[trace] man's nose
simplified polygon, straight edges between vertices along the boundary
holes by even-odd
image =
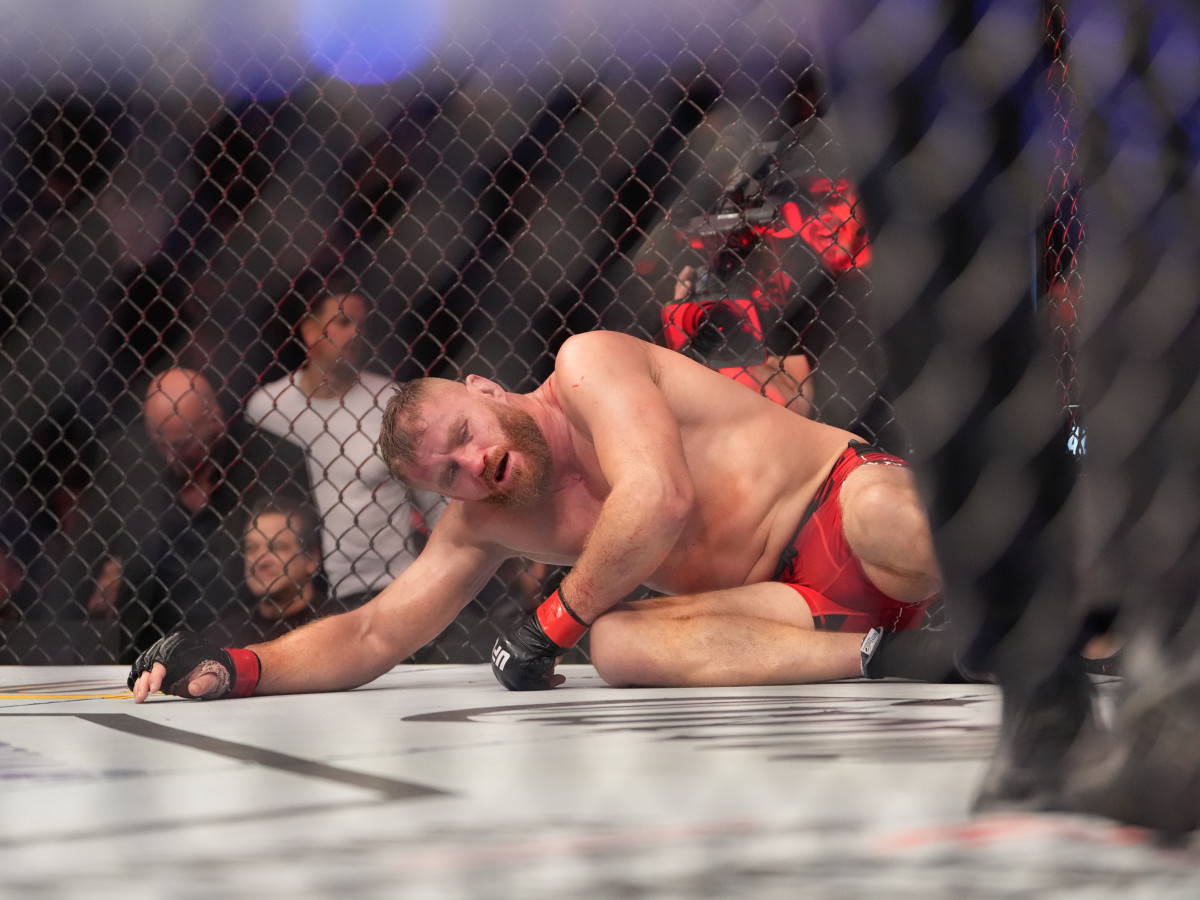
[[[479,448],[470,446],[462,448],[457,461],[462,470],[481,480],[486,472],[489,458],[487,452]]]

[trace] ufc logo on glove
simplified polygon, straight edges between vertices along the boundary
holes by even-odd
[[[493,666],[499,670],[503,671],[511,657],[510,653],[502,648],[500,641],[498,639],[492,650],[491,659]]]

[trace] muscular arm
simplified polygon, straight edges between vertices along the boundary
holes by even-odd
[[[452,541],[436,529],[427,547],[412,565],[375,598],[357,610],[319,620],[267,644],[252,646],[262,661],[263,672],[257,693],[293,693],[349,689],[376,679],[440,634],[494,573],[502,560],[475,546]]]
[[[273,641],[249,646],[262,662],[262,672],[255,694],[307,693],[350,689],[376,679],[438,635],[482,588],[507,555],[500,549],[463,539],[465,532],[451,510],[452,521],[436,529],[422,555],[377,597],[359,609],[315,621]],[[133,691],[137,703],[161,688],[166,669],[159,664],[141,676]],[[201,697],[211,686],[210,682],[194,683],[189,692]]]
[[[554,379],[556,397],[573,425],[593,444],[599,465],[610,490],[576,564],[564,581],[563,591],[573,611],[590,623],[650,577],[674,546],[692,510],[694,491],[683,448],[679,425],[659,385],[653,363],[643,343],[620,334],[595,332],[565,344],[558,358]]]

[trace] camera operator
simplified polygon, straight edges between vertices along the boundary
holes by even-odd
[[[789,379],[802,387],[799,411],[828,423],[870,436],[876,443],[904,445],[883,390],[886,370],[881,348],[868,317],[870,236],[860,209],[858,189],[850,180],[819,174],[799,135],[792,138],[758,144],[745,154],[712,210],[685,223],[677,235],[693,254],[702,254],[701,268],[679,272],[675,302],[694,294],[702,305],[711,298],[752,301],[763,354],[735,361],[742,379],[761,390],[767,375],[791,399]],[[678,312],[665,310],[664,327]],[[765,363],[767,372],[754,368]],[[691,353],[706,362],[703,353]],[[712,368],[729,368],[720,362]]]

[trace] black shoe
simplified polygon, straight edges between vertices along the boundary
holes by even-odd
[[[972,807],[973,812],[1047,811],[1062,808],[1060,795],[1068,764],[1068,753],[1083,733],[1094,730],[1094,688],[1078,657],[1072,657],[1032,690],[1019,692],[1006,685],[1003,701],[1001,731],[996,750]]]
[[[1112,730],[1088,746],[1068,775],[1062,794],[1062,808],[1067,811],[1096,814],[1128,824],[1154,829],[1166,843],[1178,843],[1200,826],[1200,675],[1194,673],[1172,685],[1164,679],[1154,686],[1139,684],[1119,706]]]

